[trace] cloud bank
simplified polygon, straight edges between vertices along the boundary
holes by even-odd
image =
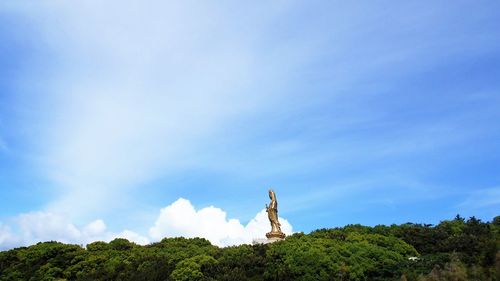
[[[227,218],[226,212],[219,208],[211,206],[196,210],[189,200],[180,198],[168,206],[161,209],[158,217],[149,231],[149,235],[142,235],[128,229],[118,233],[109,231],[104,221],[100,219],[93,221],[82,227],[78,227],[62,215],[46,212],[35,212],[19,215],[13,219],[13,228],[0,223],[0,249],[6,249],[18,246],[29,245],[39,242],[48,241],[57,241],[76,244],[86,244],[96,241],[110,241],[116,238],[124,238],[142,245],[161,240],[165,237],[185,237],[189,238],[198,237],[205,238],[215,245],[220,246],[227,246],[251,243],[254,238],[263,238],[265,233],[269,231],[269,223],[265,209],[261,211],[250,221],[244,226],[239,220]],[[280,217],[283,232],[288,235],[292,234],[292,225],[285,219]]]
[[[242,225],[238,219],[228,219],[226,212],[221,209],[212,206],[201,209],[197,211],[191,203],[185,199],[181,198],[170,205],[162,209],[154,225],[149,231],[150,237],[156,240],[166,237],[184,236],[185,237],[204,237],[216,245],[222,246],[246,243],[251,243],[253,238],[263,238],[265,233],[269,231],[269,223],[266,212],[263,208],[247,225]],[[292,226],[287,220],[280,218],[282,226],[282,231],[286,234],[292,234]]]
[[[0,249],[5,249],[20,246],[31,245],[38,242],[49,241],[57,241],[65,243],[80,244],[87,244],[96,241],[109,241],[115,238],[125,238],[140,244],[145,244],[149,243],[148,238],[141,236],[133,231],[125,230],[119,233],[115,233],[108,231],[107,227],[103,220],[98,219],[87,224],[82,227],[78,227],[61,214],[57,214],[39,211],[19,215],[12,219],[13,223],[11,227],[6,226],[0,227]]]

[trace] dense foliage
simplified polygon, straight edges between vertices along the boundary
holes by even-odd
[[[212,245],[205,239],[166,238],[159,242],[142,247],[123,239],[116,239],[108,243],[96,242],[89,244],[86,248],[54,242],[39,243],[32,246],[0,252],[0,280],[420,280],[500,280],[500,217],[496,217],[492,222],[486,223],[473,217],[466,221],[458,216],[452,220],[442,222],[435,226],[409,223],[401,225],[367,227],[359,225],[349,225],[343,228],[323,229],[307,234],[297,233],[280,242],[266,245],[243,245],[235,247],[220,248]]]

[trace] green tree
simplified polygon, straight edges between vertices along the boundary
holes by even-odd
[[[174,270],[170,276],[172,280],[179,281],[189,281],[210,280],[210,272],[217,263],[217,262],[213,257],[205,255],[199,255],[182,261],[177,264]]]

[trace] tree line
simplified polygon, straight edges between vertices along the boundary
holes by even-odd
[[[349,225],[340,228],[320,229],[307,234],[296,233],[279,242],[265,245],[244,245],[220,248],[201,238],[166,238],[157,243],[141,246],[124,239],[116,239],[108,243],[94,242],[84,247],[56,242],[45,242],[0,252],[0,280],[178,280],[379,280],[437,281],[442,280],[500,280],[500,216],[495,217],[490,223],[472,217],[467,220],[458,216],[451,220],[443,221],[437,225],[407,223],[400,225],[378,225],[374,227],[358,225]]]

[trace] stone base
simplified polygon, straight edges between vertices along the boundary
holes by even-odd
[[[268,239],[273,239],[278,238],[276,239],[281,239],[281,240],[285,238],[285,234],[281,232],[269,232],[265,234]]]
[[[267,244],[276,242],[284,240],[283,238],[268,238],[266,239],[254,239],[252,243],[253,245],[262,244]]]
[[[254,246],[256,244],[266,244],[284,240],[286,235],[284,233],[280,232],[268,232],[270,233],[266,233],[266,235],[267,239],[254,239],[253,242]]]

